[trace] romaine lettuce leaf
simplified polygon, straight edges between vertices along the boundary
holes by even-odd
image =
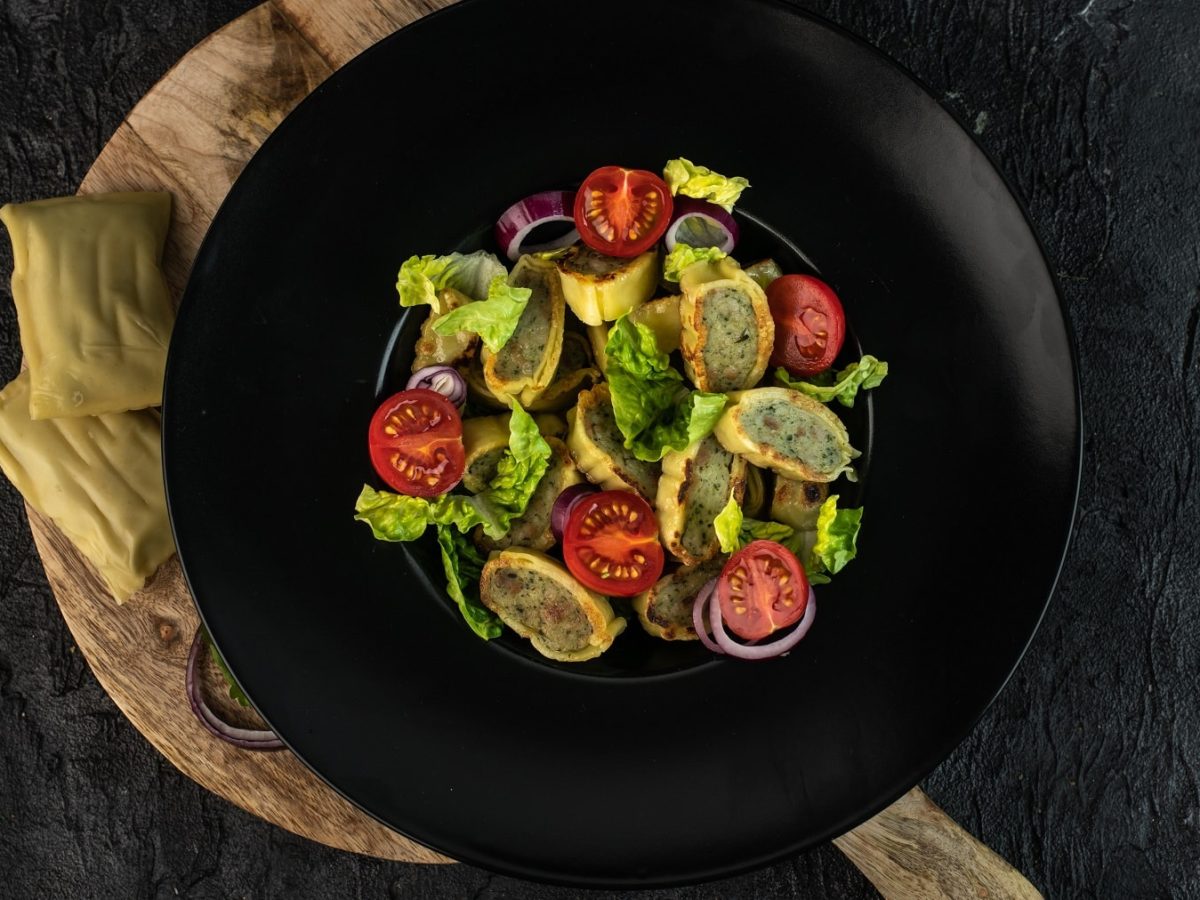
[[[800,391],[824,403],[829,403],[836,399],[843,406],[852,408],[859,390],[871,389],[879,386],[888,374],[888,364],[866,353],[859,361],[850,364],[835,375],[828,371],[809,379],[793,379],[785,368],[777,368],[775,375],[776,382],[781,386]]]
[[[824,571],[835,575],[856,557],[856,541],[860,528],[863,508],[843,509],[837,507],[838,495],[830,495],[820,507],[817,524],[817,537],[809,565],[813,571]]]
[[[697,262],[715,262],[726,257],[728,254],[716,247],[694,247],[683,244],[677,244],[664,258],[663,280],[670,282],[678,282],[684,270]]]
[[[713,520],[714,527],[722,553],[731,554],[742,548],[741,527],[744,519],[741,507],[731,492],[728,503]]]
[[[731,493],[730,500],[714,520],[714,526],[722,552],[727,554],[735,552],[755,540],[766,540],[778,542],[786,546],[795,534],[794,529],[785,524],[772,521],[764,521],[744,517],[742,509]]]
[[[623,315],[612,327],[605,349],[606,371],[615,419],[624,439],[624,444],[638,459],[657,462],[669,449],[681,450],[710,433],[726,404],[726,395],[687,390],[681,374],[670,366],[669,355],[659,352],[654,330]]]
[[[742,177],[725,177],[704,166],[696,165],[686,158],[670,159],[664,168],[664,177],[673,195],[680,194],[691,197],[706,200],[722,207],[727,211],[731,211],[744,189],[750,187],[748,180]]]
[[[445,256],[428,255],[411,257],[402,264],[398,274],[396,287],[402,307],[431,305],[436,313],[444,312],[439,305],[436,292],[452,287],[474,300],[482,300],[488,293],[489,287],[494,277],[507,275],[507,268],[492,254],[481,250],[471,254],[452,253]]]
[[[487,299],[466,304],[437,318],[432,327],[434,332],[445,337],[462,332],[477,333],[490,351],[497,352],[505,345],[515,331],[532,291],[528,288],[514,287],[508,283],[505,275],[496,275],[487,288]]]
[[[515,519],[523,515],[531,497],[548,467],[551,448],[540,432],[534,419],[514,400],[509,422],[510,433],[509,446],[498,464],[496,474],[486,490],[472,498],[482,505],[492,521],[484,523],[484,528],[489,536],[497,539],[504,536]]]
[[[478,636],[486,640],[499,637],[503,630],[499,618],[479,602],[477,587],[484,561],[468,538],[444,525],[438,525],[437,536],[447,582],[447,593],[456,602],[465,621]]]

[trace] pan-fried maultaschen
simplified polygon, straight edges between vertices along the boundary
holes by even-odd
[[[732,495],[738,503],[742,501],[745,488],[745,461],[725,449],[714,436],[709,435],[681,451],[672,451],[662,459],[663,471],[656,498],[656,509],[661,538],[668,551],[685,564],[696,565],[716,555],[720,549],[713,522]]]
[[[681,277],[682,299],[680,304],[681,348],[686,372],[700,390],[722,392],[753,387],[763,378],[774,343],[774,326],[765,292],[731,260],[726,257],[715,264],[701,264],[687,268]]]
[[[723,446],[731,452],[739,454],[752,464],[771,469],[783,477],[806,481],[829,482],[844,474],[855,480],[850,462],[861,454],[850,445],[847,430],[839,418],[820,403],[799,392],[783,388],[761,388],[729,393],[730,404],[713,430]]]
[[[565,304],[557,272],[553,263],[525,255],[517,263],[508,279],[512,286],[531,289],[531,293],[513,334],[498,352],[493,353],[485,347],[482,353],[483,371],[487,387],[502,402],[508,397],[516,398],[525,406],[530,406],[550,385],[556,373],[562,348],[565,318]]]
[[[607,599],[581,586],[561,564],[542,553],[530,549],[510,548],[493,553],[483,568],[480,581],[480,594],[483,604],[521,636],[528,639],[539,653],[554,660],[574,662],[595,658],[609,648],[614,638],[624,630],[627,621],[614,613]]]

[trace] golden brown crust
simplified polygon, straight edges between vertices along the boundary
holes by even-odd
[[[774,344],[774,326],[765,292],[739,269],[729,267],[721,273],[732,276],[694,284],[689,279],[680,302],[680,320],[681,326],[680,349],[687,375],[699,389],[724,391],[754,387],[764,376]],[[720,385],[707,365],[705,356],[709,341],[709,330],[704,321],[705,304],[712,294],[725,289],[734,289],[747,296],[751,301],[756,328],[755,363],[734,385]]]
[[[693,487],[692,480],[700,475],[696,459],[707,438],[695,442],[683,451],[669,451],[662,459],[663,469],[655,502],[661,540],[667,551],[687,566],[696,566],[716,556],[721,551],[715,531],[702,553],[693,553],[685,546],[684,537],[690,514],[694,513],[688,502]],[[737,503],[741,504],[746,490],[746,462],[734,453],[731,457],[729,487]],[[727,492],[720,505],[728,502]],[[710,512],[702,512],[707,517]]]
[[[537,651],[548,658],[564,662],[576,662],[594,658],[609,648],[614,640],[626,627],[626,619],[615,615],[607,598],[586,589],[575,580],[561,563],[540,552],[524,548],[510,548],[492,553],[481,574],[480,583],[481,602],[519,635],[529,640]],[[494,600],[494,579],[505,569],[531,572],[544,579],[548,579],[571,595],[588,621],[592,632],[585,647],[577,650],[569,651],[557,650],[547,645],[542,635],[512,615],[510,611]]]
[[[562,349],[566,306],[557,270],[553,262],[530,256],[521,256],[509,277],[509,284],[524,286],[535,280],[541,283],[549,295],[550,316],[548,333],[535,370],[531,373],[514,378],[503,377],[498,371],[500,362],[514,341],[521,342],[519,333],[528,315],[533,314],[533,310],[526,310],[516,332],[498,353],[492,353],[485,347],[482,352],[483,374],[487,388],[495,398],[506,405],[514,397],[527,409],[549,387],[555,376]]]

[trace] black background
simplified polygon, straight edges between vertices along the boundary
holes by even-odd
[[[1200,896],[1200,662],[1194,414],[1197,409],[1196,331],[1200,320],[1200,78],[1200,9],[1186,0],[1047,0],[1035,4],[1013,0],[823,0],[801,4],[857,32],[916,73],[988,150],[1024,200],[1058,275],[1080,350],[1086,439],[1077,532],[1056,597],[1017,675],[968,739],[923,785],[952,816],[1021,869],[1048,896]],[[462,867],[427,867],[385,863],[328,850],[254,819],[183,778],[127,723],[95,681],[62,622],[34,551],[19,498],[5,482],[0,502],[0,894],[16,897],[563,897],[579,895]],[[0,202],[72,193],[118,122],[163,72],[204,35],[254,5],[246,0],[118,0],[111,2],[0,0]],[[663,898],[874,896],[874,890],[833,847],[826,847],[769,869],[702,887],[652,892]],[[15,316],[7,295],[0,304],[0,377],[14,376],[20,361]],[[6,295],[11,256],[6,240],[0,247],[0,288]],[[936,542],[920,577],[937,578]],[[1021,566],[1021,537],[1011,534],[1012,566]],[[1036,517],[1038,496],[1013,497]]]

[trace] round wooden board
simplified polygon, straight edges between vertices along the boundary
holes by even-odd
[[[208,37],[178,62],[125,118],[82,182],[80,194],[125,190],[167,190],[174,196],[173,220],[162,264],[177,303],[202,239],[220,203],[248,160],[288,112],[327,76],[375,42],[428,13],[451,4],[445,0],[269,0]],[[97,679],[136,728],[184,774],[230,802],[285,829],[327,845],[380,858],[411,862],[453,862],[389,829],[346,801],[288,751],[257,753],[236,749],[213,738],[192,716],[183,693],[185,662],[199,619],[176,557],[163,566],[140,593],[118,607],[88,562],[49,520],[27,506],[33,537],[64,618]],[[1003,860],[956,825],[916,787],[885,811],[834,842],[887,897],[948,896],[1038,897],[1037,891]]]

